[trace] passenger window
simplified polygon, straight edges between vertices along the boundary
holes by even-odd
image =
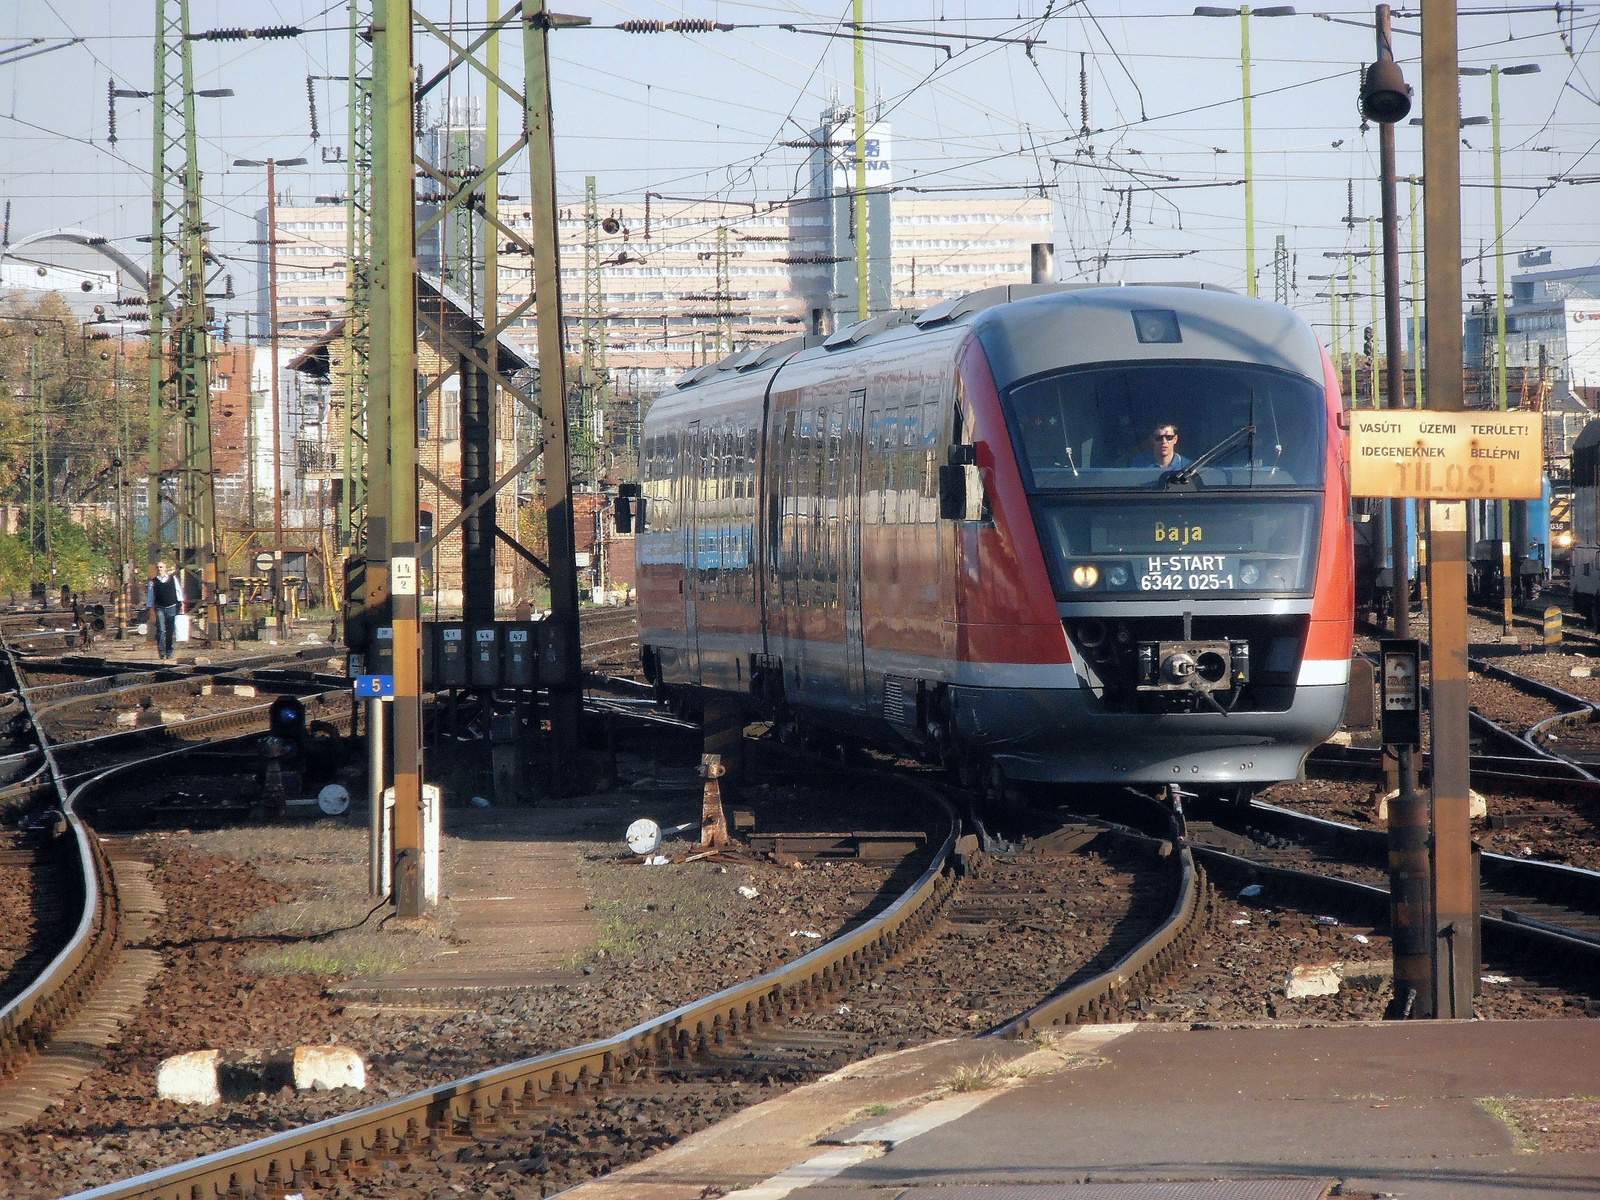
[[[895,524],[898,520],[898,505],[896,501],[896,462],[899,440],[899,408],[887,409],[882,445],[883,475],[882,508],[884,524]]]

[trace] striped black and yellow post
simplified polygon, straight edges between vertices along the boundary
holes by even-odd
[[[1543,615],[1543,637],[1545,653],[1549,653],[1560,646],[1563,640],[1563,614],[1561,608],[1552,605],[1546,608]]]

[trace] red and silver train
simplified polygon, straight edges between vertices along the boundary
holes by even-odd
[[[649,679],[694,709],[712,692],[739,695],[749,710],[904,744],[992,779],[1166,784],[1238,794],[1301,774],[1304,756],[1337,728],[1345,701],[1353,636],[1352,551],[1340,388],[1311,328],[1286,308],[1205,286],[1014,285],[974,293],[920,313],[890,312],[832,334],[748,351],[692,371],[651,407],[644,428],[638,582],[641,650]]]

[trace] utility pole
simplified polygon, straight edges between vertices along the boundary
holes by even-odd
[[[717,232],[716,255],[716,289],[715,307],[718,335],[718,354],[723,355],[732,353],[734,346],[734,316],[732,308],[731,283],[731,261],[727,226],[719,225]]]
[[[1470,819],[1470,746],[1468,716],[1467,537],[1465,501],[1430,501],[1430,594],[1433,907],[1432,945],[1434,964],[1431,1012],[1438,1017],[1471,1018],[1475,983],[1478,916],[1476,909]],[[1461,312],[1460,99],[1456,0],[1429,0],[1422,12],[1422,69],[1425,207],[1427,349],[1430,411],[1459,412],[1464,409]]]
[[[1244,227],[1246,290],[1249,297],[1257,297],[1258,291],[1255,263],[1253,187],[1253,146],[1250,29],[1250,16],[1279,17],[1297,15],[1293,6],[1276,6],[1256,9],[1246,6],[1231,8],[1200,6],[1193,9],[1196,16],[1229,18],[1239,16],[1241,24],[1242,111],[1244,172]]]
[[[599,452],[598,420],[600,387],[599,346],[604,335],[600,256],[600,219],[598,213],[596,177],[587,175],[585,182],[583,299],[579,388],[579,408],[576,424],[583,432],[581,462],[577,465],[585,475],[597,472]]]
[[[1377,252],[1375,222],[1368,217],[1369,245],[1370,307],[1372,334],[1372,347],[1369,360],[1371,403],[1374,410],[1382,407],[1378,352],[1380,331],[1378,316]]]
[[[275,169],[279,167],[303,166],[307,162],[304,158],[277,159],[270,157],[263,160],[234,159],[234,167],[266,167],[267,207],[267,254],[269,325],[268,332],[270,367],[269,394],[271,407],[272,461],[271,480],[273,491],[274,535],[272,582],[277,637],[281,640],[287,635],[283,582],[284,543],[282,509],[282,469],[279,379],[280,367],[279,320],[277,296],[277,244]]]
[[[524,0],[521,10],[525,64],[525,127],[527,131],[536,302],[538,315],[539,409],[544,438],[545,494],[550,576],[551,617],[544,667],[552,667],[549,694],[554,774],[559,788],[575,769],[580,746],[581,678],[574,520],[568,447],[563,329],[548,42],[550,28],[562,20],[548,12],[545,0]]]
[[[855,178],[854,195],[857,289],[857,319],[866,320],[870,312],[869,281],[869,229],[866,187],[866,97],[863,32],[863,0],[853,0],[854,124],[854,150]]]
[[[1412,358],[1414,399],[1413,406],[1419,409],[1425,407],[1423,390],[1422,364],[1424,345],[1423,335],[1424,313],[1422,299],[1422,269],[1419,257],[1419,237],[1417,176],[1408,176],[1409,190],[1410,259],[1412,289],[1411,304],[1413,320],[1413,351]]]
[[[1418,791],[1413,746],[1397,746],[1398,789],[1388,806],[1390,902],[1395,995],[1392,1015],[1430,1016],[1433,966],[1429,904],[1428,805]],[[1391,9],[1387,3],[1376,6],[1377,59],[1364,80],[1363,111],[1379,124],[1385,315],[1390,408],[1405,408],[1403,364],[1400,353],[1401,301],[1397,191],[1394,124],[1410,112],[1410,92],[1393,57]],[[1411,540],[1406,499],[1390,499],[1392,570],[1392,612],[1395,638],[1411,638],[1409,564]]]
[[[274,535],[273,565],[271,574],[276,633],[280,643],[286,636],[283,584],[282,462],[280,424],[280,356],[277,275],[277,241],[275,173],[275,160],[270,157],[266,161],[269,336],[271,426],[272,434],[272,472]]]
[[[1495,235],[1494,251],[1496,292],[1495,299],[1496,329],[1495,384],[1496,407],[1502,411],[1508,410],[1506,375],[1506,316],[1505,299],[1502,186],[1501,126],[1499,88],[1501,76],[1538,73],[1541,67],[1535,62],[1506,67],[1490,65],[1493,184]],[[1511,525],[1512,502],[1503,498],[1499,503],[1503,597],[1503,631],[1509,635],[1513,630],[1514,575],[1513,571]],[[1478,73],[1482,69],[1466,68],[1461,74]]]
[[[404,180],[401,203],[392,206],[389,199],[389,139],[387,51],[380,16],[387,22],[391,14],[383,7],[388,0],[371,0],[372,77],[367,96],[370,122],[369,219],[370,284],[368,318],[368,389],[366,409],[366,495],[364,597],[366,623],[365,670],[382,674],[378,652],[385,641],[393,655],[389,533],[390,486],[389,437],[391,315],[389,309],[389,282],[391,274],[389,225],[397,216],[414,229],[410,179]],[[389,840],[386,859],[379,861],[386,807],[387,771],[383,700],[375,698],[369,702],[367,731],[370,876],[372,893],[393,895],[393,860],[398,823]],[[410,120],[406,122],[398,152],[409,157],[413,147]],[[416,323],[412,313],[409,327],[400,323],[397,332],[402,341],[414,339]],[[397,269],[410,272],[413,259],[404,256]],[[407,254],[410,243],[402,241],[398,249]],[[420,842],[420,829],[406,832]],[[362,36],[353,24],[351,37]]]
[[[38,518],[36,473],[33,468],[33,459],[39,439],[38,420],[36,416],[34,429],[30,431],[29,450],[29,569],[30,593],[36,578],[36,558],[37,536],[34,525]],[[34,403],[36,412],[42,413],[42,389],[38,357],[38,339],[43,330],[35,327],[33,339],[29,343],[29,371],[30,397]],[[47,581],[44,590],[44,608],[49,609],[49,586]],[[48,493],[46,489],[46,530],[48,530]]]
[[[1350,350],[1348,374],[1348,385],[1351,407],[1356,406],[1358,396],[1357,389],[1356,341],[1355,334],[1356,293],[1354,291],[1354,256],[1346,254],[1347,313]]]
[[[1333,365],[1335,380],[1341,379],[1342,374],[1342,331],[1339,295],[1337,291],[1338,274],[1335,269],[1328,275],[1331,318],[1331,333]],[[1348,407],[1354,407],[1354,397],[1347,397]]]
[[[1241,6],[1239,10],[1241,29],[1242,101],[1244,180],[1244,224],[1246,291],[1249,297],[1257,297],[1257,283],[1255,267],[1253,188],[1252,90],[1250,73],[1249,6]]]
[[[349,0],[348,11],[350,27],[348,69],[347,235],[346,239],[345,392],[342,414],[343,454],[343,482],[339,510],[339,544],[352,552],[360,546],[365,522],[367,437],[366,424],[369,383],[370,339],[373,89],[371,45],[366,34],[372,23],[372,0]]]
[[[157,27],[155,36],[150,304],[150,436],[148,564],[152,567],[160,556],[163,404],[170,403],[182,420],[179,456],[174,468],[180,567],[199,568],[202,580],[202,605],[207,605],[209,637],[220,639],[220,608],[217,601],[207,319],[205,226],[203,222],[194,101],[197,96],[217,98],[233,95],[230,89],[194,90],[188,0],[156,0]],[[168,290],[175,277],[178,284],[175,304]]]
[[[392,891],[397,916],[413,919],[425,913],[422,813],[421,663],[417,539],[416,343],[412,13],[411,0],[382,0],[382,21],[374,23],[374,56],[380,64],[381,90],[374,95],[374,124],[382,128],[381,154],[375,161],[383,192],[374,211],[374,249],[379,271],[373,294],[374,344],[382,327],[386,358],[383,392],[374,385],[372,407],[387,410],[387,444],[372,453],[387,460],[382,498],[374,487],[369,504],[369,608],[376,583],[379,601],[391,604],[394,678],[392,772],[395,792]],[[378,530],[379,499],[386,502],[385,525]],[[375,559],[387,569],[375,574],[370,563]]]

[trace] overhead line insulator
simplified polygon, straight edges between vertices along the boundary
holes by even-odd
[[[233,28],[209,30],[189,35],[189,40],[231,41],[244,40],[267,40],[291,38],[300,36],[306,31],[296,26],[281,26],[256,29]]]
[[[654,19],[632,19],[620,23],[614,27],[625,32],[640,34],[673,32],[678,33],[704,33],[733,30],[735,25],[704,19],[685,18],[667,21]]]

